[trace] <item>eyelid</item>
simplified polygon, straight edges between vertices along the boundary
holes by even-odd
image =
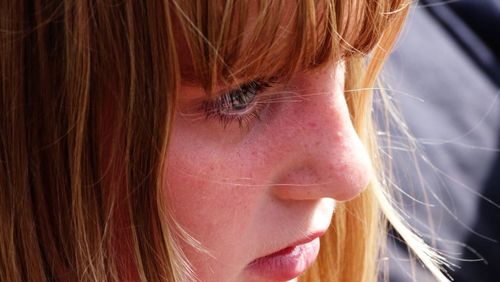
[[[248,81],[244,83],[235,86],[231,88],[227,88],[226,90],[220,91],[215,95],[213,95],[207,102],[213,102],[233,94],[234,95],[246,90],[256,90],[256,94],[260,95],[268,88],[272,88],[275,82],[270,80],[258,78],[257,79]]]
[[[239,83],[238,82],[225,87],[220,90],[216,91],[214,95],[210,95],[214,98],[233,92],[238,91],[243,89],[250,84],[254,83],[258,83],[263,85],[264,86],[269,87],[273,84],[275,84],[275,82],[274,78],[270,78],[259,77],[252,79],[243,81]]]

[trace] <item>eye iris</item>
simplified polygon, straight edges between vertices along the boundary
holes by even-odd
[[[267,81],[255,80],[242,85],[219,96],[216,99],[203,102],[202,106],[207,119],[215,118],[218,119],[224,128],[232,122],[238,122],[241,128],[244,124],[248,124],[252,119],[259,118],[259,112],[264,108],[264,103],[258,102],[261,98],[257,97],[259,93],[272,86]]]

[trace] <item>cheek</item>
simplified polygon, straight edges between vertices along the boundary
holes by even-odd
[[[245,185],[245,179],[256,176],[247,172],[253,168],[250,164],[255,162],[250,158],[244,157],[245,162],[232,162],[239,153],[224,151],[218,146],[197,143],[199,136],[191,136],[192,130],[181,130],[187,127],[179,126],[172,136],[165,174],[165,196],[171,212],[177,223],[195,239],[201,243],[213,257],[217,257],[219,261],[236,261],[240,260],[239,254],[249,246],[245,246],[249,240],[245,240],[245,234],[250,234],[256,217],[255,212],[263,196],[260,189],[252,189]],[[185,244],[185,250],[190,261],[199,269],[203,269],[208,262],[207,255],[196,251]]]
[[[227,217],[221,211],[230,211],[230,213],[238,212],[238,208],[243,209],[241,197],[237,194],[232,192],[226,188],[222,181],[216,181],[217,174],[221,173],[217,168],[217,162],[209,162],[206,156],[201,156],[198,150],[196,159],[189,156],[189,151],[181,149],[170,155],[167,162],[166,171],[166,183],[165,188],[167,200],[173,212],[176,219],[185,227],[189,228],[193,234],[208,233],[197,230],[193,230],[201,228],[210,230],[213,227],[218,226],[227,221]],[[224,205],[232,198],[231,206]],[[176,147],[174,141],[172,148]],[[182,146],[187,149],[189,146]]]

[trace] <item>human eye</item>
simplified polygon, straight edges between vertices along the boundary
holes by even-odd
[[[203,108],[207,120],[212,119],[218,120],[223,127],[225,128],[233,123],[237,123],[241,127],[248,126],[254,119],[259,119],[261,111],[266,107],[265,99],[260,94],[272,86],[272,82],[269,80],[264,80],[259,79],[250,81],[228,91],[224,92],[212,99],[203,102]]]

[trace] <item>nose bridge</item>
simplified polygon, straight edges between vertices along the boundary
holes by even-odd
[[[371,176],[371,168],[366,151],[354,129],[351,121],[343,92],[343,83],[338,81],[339,77],[334,77],[321,75],[310,79],[309,87],[303,91],[304,103],[295,107],[293,126],[289,127],[294,131],[295,149],[298,162],[284,175],[285,183],[291,183],[277,190],[278,194],[284,197],[298,200],[328,197],[340,200],[347,200],[357,195],[367,184]]]
[[[304,100],[303,104],[295,108],[297,112],[294,116],[300,118],[296,122],[302,125],[298,128],[304,129],[309,136],[305,141],[316,139],[318,140],[312,142],[316,145],[326,143],[327,146],[337,145],[341,143],[345,140],[353,137],[354,130],[350,121],[349,113],[344,95],[344,68],[343,64],[338,64],[337,66],[322,72],[305,75],[301,86],[299,86],[299,91]]]
[[[312,146],[312,149],[320,149],[329,150],[346,142],[346,139],[353,138],[353,134],[352,125],[350,121],[349,114],[342,93],[337,93],[331,90],[323,89],[311,95],[300,110],[304,112],[300,115],[296,115],[301,119],[297,121],[303,131],[297,134],[303,133],[307,138],[301,139],[306,147]]]

